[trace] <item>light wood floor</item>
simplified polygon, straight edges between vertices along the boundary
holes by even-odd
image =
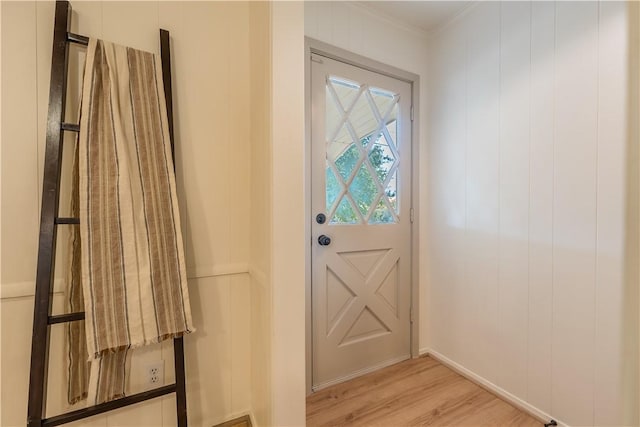
[[[406,361],[381,370],[314,393],[307,398],[307,426],[334,426],[338,425],[361,426],[407,426],[426,425],[449,426],[533,426],[542,427],[542,423],[504,401],[429,357],[424,357]]]

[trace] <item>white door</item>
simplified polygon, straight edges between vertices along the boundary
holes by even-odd
[[[409,83],[313,54],[311,76],[312,127],[311,131],[312,215],[312,381],[314,390],[339,382],[410,357],[411,203],[411,87]]]

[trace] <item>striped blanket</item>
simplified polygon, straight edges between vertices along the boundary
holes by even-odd
[[[71,304],[79,304],[79,295],[84,301],[86,350],[82,350],[82,343],[77,343],[80,332],[75,329],[75,347],[70,350],[69,401],[73,402],[84,397],[88,385],[88,404],[96,404],[124,396],[126,384],[126,358],[129,349],[158,342],[194,331],[191,317],[172,157],[160,62],[156,55],[91,38],[88,49],[84,77],[78,150],[78,166],[79,174],[77,208],[80,217],[79,238],[74,240],[81,245],[72,267],[77,279],[69,295]],[[86,357],[80,357],[82,351],[89,355],[91,374],[86,376]],[[74,344],[74,333],[70,330],[70,343]]]

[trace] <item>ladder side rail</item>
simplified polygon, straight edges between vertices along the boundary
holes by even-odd
[[[169,132],[172,157],[175,171],[175,152],[174,133],[172,91],[171,57],[170,50],[170,34],[168,30],[160,29],[160,40],[162,71]],[[174,359],[174,369],[175,375],[177,423],[178,427],[187,427],[186,377],[185,373],[184,346],[183,337],[173,339]]]
[[[182,337],[173,339],[174,357],[175,381],[177,427],[187,427],[187,411],[186,388],[186,377],[184,355],[184,342]]]
[[[54,271],[55,270],[56,228],[54,220],[58,212],[63,133],[61,127],[65,111],[68,58],[67,34],[70,22],[70,4],[66,2],[56,2],[50,87],[42,195],[41,216],[34,304],[34,319],[33,326],[27,423],[29,427],[41,426],[46,407],[46,390],[49,346],[49,337],[48,318],[51,312]]]

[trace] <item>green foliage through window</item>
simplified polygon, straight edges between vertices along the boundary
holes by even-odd
[[[393,153],[382,135],[373,140],[373,133],[362,138],[360,142],[365,152],[372,142],[373,146],[369,149],[366,161],[362,161],[364,153],[353,143],[339,155],[335,162],[336,169],[346,183],[357,170],[349,188],[349,192],[356,204],[355,208],[359,210],[363,218],[367,215],[379,192],[375,180],[379,180],[382,186],[390,171],[394,162]],[[342,197],[331,220],[332,223],[358,223],[358,216],[347,197]],[[330,166],[326,168],[326,201],[328,211],[342,191],[340,183]],[[393,217],[382,197],[378,201],[370,218],[369,223],[384,223],[393,222]],[[395,207],[396,188],[395,179],[392,179],[383,193],[390,199],[391,205]],[[377,177],[372,176],[366,165],[367,160]]]

